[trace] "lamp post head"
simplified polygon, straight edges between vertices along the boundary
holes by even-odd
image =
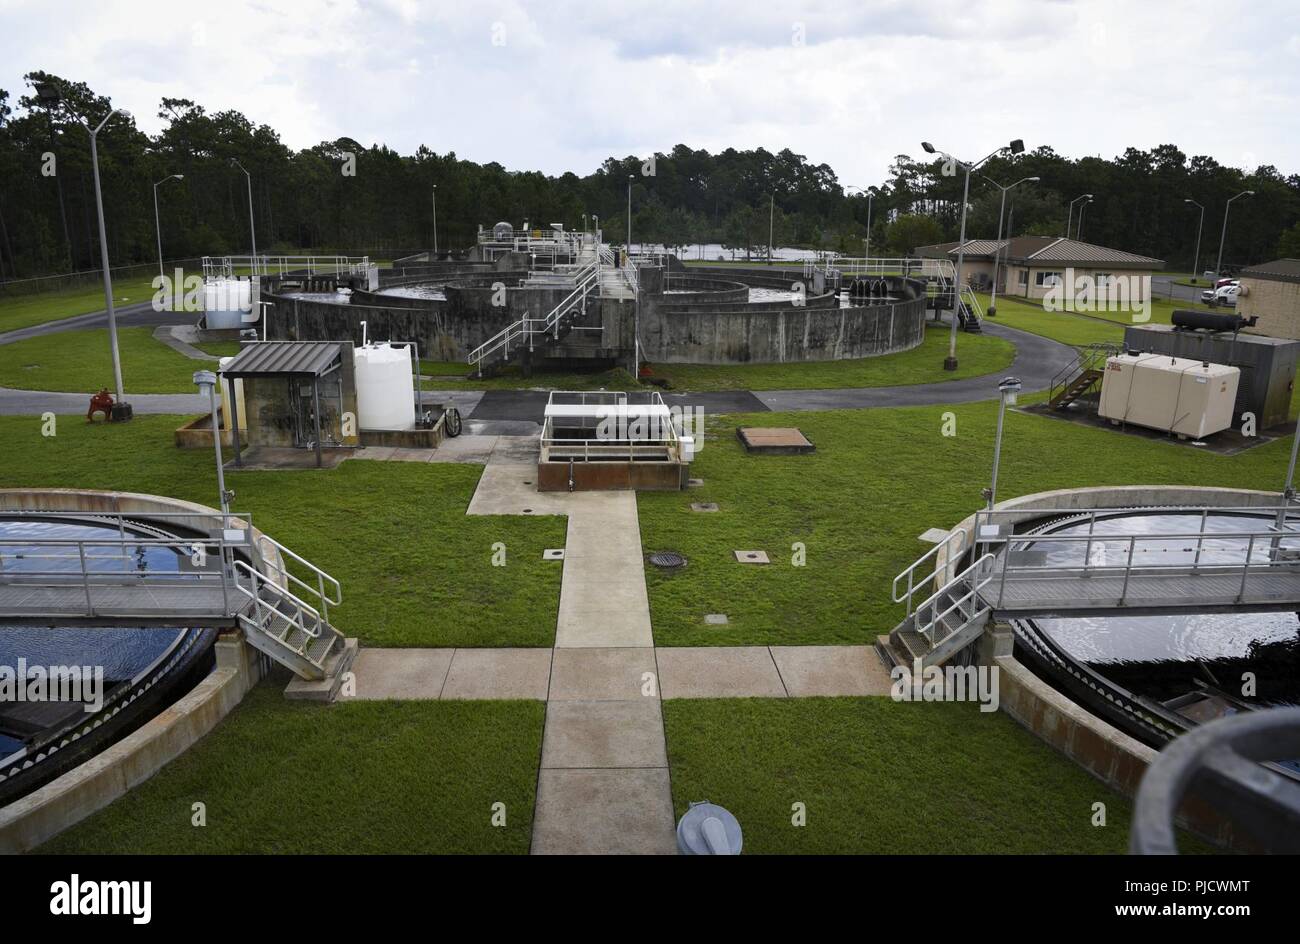
[[[215,386],[217,378],[215,373],[209,370],[200,370],[193,373],[193,379],[195,385],[205,392]]]
[[[57,85],[51,82],[40,82],[35,85],[37,97],[42,106],[49,108],[55,107],[61,102],[62,98],[61,93]]]
[[[1025,151],[1023,139],[1013,139],[1009,145],[1009,150],[1014,154],[1019,154]]]
[[[174,174],[173,177],[178,180],[184,180],[184,175],[182,174]]]
[[[1040,182],[1041,178],[1037,176],[1032,176],[1024,179],[1028,182]]]
[[[932,144],[927,141],[923,141],[922,144],[923,150],[927,153],[931,154],[935,154],[936,150]]]
[[[1016,395],[1022,388],[1022,383],[1020,379],[1009,375],[999,382],[998,388],[999,392],[1006,402],[1014,405],[1016,401]]]

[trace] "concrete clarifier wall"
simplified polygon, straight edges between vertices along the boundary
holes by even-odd
[[[133,732],[56,779],[0,809],[0,854],[23,853],[41,844],[124,795],[130,789],[145,781],[215,727],[240,701],[261,676],[262,659],[236,629],[221,636],[215,645],[216,668],[189,692]],[[0,489],[0,511],[35,510],[110,512],[147,520],[152,515],[191,513],[211,516],[209,528],[221,527],[221,511],[187,501],[137,493],[52,489]],[[274,551],[257,529],[250,527],[250,538],[268,555]]]

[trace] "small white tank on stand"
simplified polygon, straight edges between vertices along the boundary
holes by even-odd
[[[361,429],[411,429],[415,427],[414,383],[409,347],[384,343],[363,345],[354,351],[358,421]]]
[[[256,320],[252,313],[253,284],[251,280],[232,278],[218,278],[205,281],[203,287],[204,324],[208,330],[240,329],[246,321]]]

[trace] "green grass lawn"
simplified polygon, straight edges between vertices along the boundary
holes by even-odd
[[[236,490],[235,510],[250,513],[258,527],[342,581],[345,603],[330,614],[341,630],[371,646],[550,646],[554,640],[561,566],[540,560],[543,548],[564,546],[566,519],[556,516],[523,517],[465,516],[482,468],[475,465],[349,460],[332,470],[227,472],[227,487]],[[87,424],[77,417],[60,417],[56,437],[44,438],[37,417],[0,417],[0,487],[35,486],[125,490],[166,495],[213,505],[217,498],[211,450],[179,450],[172,445],[172,432],[185,418],[172,416],[139,416],[127,425]],[[505,543],[507,566],[491,567],[493,543]]]
[[[26,295],[0,296],[0,333],[70,317],[104,310],[104,292],[102,284],[97,283],[92,286],[84,286],[63,291]],[[114,305],[125,305],[148,301],[154,294],[152,283],[154,276],[113,280]]]
[[[258,686],[214,731],[148,781],[103,810],[47,843],[38,851],[65,854],[368,854],[527,853],[530,842],[544,708],[542,702],[352,702],[325,707],[283,700],[283,679]],[[192,825],[194,803],[206,805],[206,826]],[[505,804],[505,826],[492,825],[493,804]]]
[[[981,714],[974,705],[955,703],[899,703],[887,698],[815,698],[811,699],[669,700],[663,706],[674,806],[679,818],[692,801],[709,800],[730,809],[743,825],[745,854],[998,854],[1125,853],[1132,805],[999,712]],[[1105,803],[1106,825],[1093,826],[1093,803]],[[806,824],[794,826],[792,806],[804,803]],[[1201,843],[1190,843],[1183,851],[1207,851]]]
[[[1092,343],[1107,342],[1123,342],[1123,327],[1107,321],[1068,312],[1048,312],[1035,302],[999,297],[997,301],[997,312],[990,322],[1030,332],[1077,347],[1084,347]],[[984,295],[979,297],[983,306],[987,310],[990,296]]]
[[[647,583],[656,641],[658,645],[865,644],[894,626],[904,613],[889,600],[892,577],[930,547],[917,539],[929,527],[949,528],[982,505],[980,491],[989,480],[997,404],[982,402],[956,406],[708,417],[706,440],[690,471],[705,483],[684,493],[639,493],[638,502],[644,551],[676,550],[688,557],[689,565],[676,573],[647,568]],[[1006,421],[999,487],[1003,499],[1047,489],[1115,484],[1192,484],[1280,490],[1291,443],[1285,438],[1231,457],[1013,411]],[[750,456],[736,442],[734,428],[741,425],[797,426],[817,445],[816,453],[799,456]],[[766,567],[734,562],[734,549],[765,549],[773,562]],[[702,514],[690,511],[691,502],[718,502],[719,512]],[[956,437],[940,435],[946,410],[955,417]],[[728,625],[704,625],[705,614],[727,613]],[[806,547],[806,565],[793,567],[796,541]]]
[[[0,346],[0,385],[20,389],[93,393],[103,387],[113,390],[114,380],[108,331],[102,328],[65,331],[39,336]],[[211,364],[184,356],[154,338],[152,327],[128,327],[118,329],[118,336],[124,387],[128,394],[195,392],[192,376],[195,371]]]
[[[963,335],[959,340],[961,354],[959,371],[947,372],[941,368],[948,346],[948,330],[941,327],[930,327],[921,345],[911,350],[877,357],[836,361],[800,363],[731,365],[726,366],[652,363],[653,377],[667,380],[672,391],[702,391],[816,389],[904,385],[960,379],[1000,371],[1014,359],[1014,345],[991,335]],[[516,367],[507,367],[499,375],[481,380],[466,380],[467,367],[461,363],[422,362],[422,372],[437,379],[422,382],[426,389],[503,389],[544,387],[554,389],[625,389],[634,384],[629,373],[618,369],[594,373],[537,373],[525,378]]]

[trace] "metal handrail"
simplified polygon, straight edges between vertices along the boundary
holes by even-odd
[[[919,588],[914,585],[915,571],[950,545],[954,539],[960,536],[962,545],[952,550],[945,560],[950,563],[955,557],[967,549],[968,539],[965,530],[958,528],[947,535],[932,548],[897,575],[894,579],[891,592],[893,602],[907,604],[907,616],[912,614],[911,599]],[[905,577],[907,581],[907,592],[899,597],[899,584]],[[937,576],[937,569],[926,576],[925,581]],[[925,585],[924,580],[921,586]]]
[[[234,587],[253,602],[258,627],[265,629],[264,621],[268,609],[276,615],[288,621],[306,635],[313,639],[319,638],[327,622],[317,610],[287,589],[272,581],[245,562],[236,560],[235,564],[236,572],[242,571],[248,575],[252,589],[245,587],[239,580],[234,581]],[[261,589],[270,589],[272,593],[289,602],[296,610],[296,618],[264,600],[261,595]],[[314,629],[308,629],[304,616],[304,611],[313,615],[315,624]]]
[[[931,647],[936,647],[956,632],[950,633],[941,640],[935,638],[935,627],[943,624],[944,618],[955,610],[959,610],[969,601],[979,598],[980,591],[992,580],[992,572],[989,566],[996,560],[992,553],[984,555],[944,584],[917,607],[911,615],[913,628],[931,642]],[[968,590],[942,611],[934,611],[938,601],[955,587],[964,582]],[[962,613],[963,626],[990,609],[988,605],[975,608],[971,614]],[[920,621],[921,612],[928,607],[931,613],[930,619],[924,625]],[[981,576],[981,570],[987,571]]]
[[[260,539],[276,549],[281,556],[281,560],[267,560],[267,555],[262,554],[262,562],[270,564],[278,575],[292,581],[309,592],[315,593],[321,601],[325,619],[328,620],[328,606],[333,605],[342,605],[341,583],[327,572],[267,535],[263,534]],[[295,575],[283,564],[285,555],[317,576],[317,586],[313,587]],[[333,595],[327,594],[327,587],[333,588]]]
[[[575,281],[575,288],[542,319],[530,319],[527,314],[490,338],[470,353],[466,362],[480,371],[484,360],[499,349],[505,348],[507,358],[511,341],[526,337],[530,342],[535,335],[553,331],[558,339],[560,321],[576,306],[575,301],[579,301],[585,306],[587,295],[598,282],[600,269],[598,259],[583,265],[569,277]],[[538,324],[542,325],[540,329],[533,326]]]
[[[1075,360],[1064,366],[1053,375],[1049,385],[1048,403],[1055,399],[1059,391],[1063,393],[1078,375],[1089,369],[1096,369],[1097,362],[1105,360],[1121,351],[1124,345],[1113,342],[1093,342],[1079,352]]]

